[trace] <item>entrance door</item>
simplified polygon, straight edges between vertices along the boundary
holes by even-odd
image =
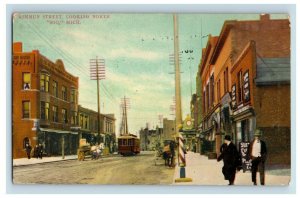
[[[242,135],[242,141],[244,142],[248,142],[250,141],[249,126],[249,121],[247,118],[245,121],[244,119],[241,123]]]

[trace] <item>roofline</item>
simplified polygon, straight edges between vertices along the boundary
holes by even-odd
[[[225,21],[223,26],[219,37],[216,45],[210,60],[210,64],[214,65],[217,58],[217,57],[221,50],[223,46],[222,44],[224,43],[226,38],[227,38],[229,32],[233,26],[237,21],[238,20],[228,20],[226,21]]]

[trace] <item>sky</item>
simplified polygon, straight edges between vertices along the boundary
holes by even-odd
[[[138,131],[148,123],[151,129],[160,126],[159,115],[169,119],[174,119],[169,106],[174,104],[173,99],[175,94],[174,71],[174,66],[170,57],[174,52],[173,31],[173,14],[146,14],[138,13],[134,14],[108,13],[15,13],[13,20],[13,42],[19,41],[23,43],[23,51],[31,51],[37,49],[45,56],[53,62],[60,58],[64,63],[65,69],[71,74],[79,77],[79,105],[97,111],[97,90],[96,81],[90,80],[89,68],[90,59],[100,58],[105,60],[106,78],[100,81],[100,93],[101,113],[108,114],[115,114],[116,119],[116,130],[118,135],[120,126],[121,114],[120,104],[123,97],[129,98],[130,103],[128,113],[129,132],[138,135]],[[181,52],[181,78],[182,114],[183,120],[190,111],[191,93],[195,93],[196,83],[196,76],[201,55],[201,48],[206,46],[208,35],[216,36],[220,34],[221,29],[225,20],[259,20],[259,14],[178,14],[179,36],[179,48]],[[288,18],[285,14],[271,15],[271,18]]]

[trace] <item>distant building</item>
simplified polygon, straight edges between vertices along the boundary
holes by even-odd
[[[158,128],[154,129],[148,129],[147,127],[145,128],[140,130],[140,142],[141,150],[146,150],[150,151],[155,150],[159,147],[162,147],[163,145],[164,139],[163,128],[156,127]]]
[[[80,138],[83,138],[87,140],[87,143],[89,143],[93,145],[97,143],[98,143],[99,140],[105,144],[105,146],[109,148],[110,152],[116,151],[115,150],[116,143],[115,124],[115,118],[113,114],[100,114],[100,136],[99,138],[98,129],[98,115],[97,111],[85,108],[79,105],[78,109],[79,115],[79,121],[78,121],[80,126],[79,133]]]
[[[166,118],[164,118],[163,121],[163,134],[162,136],[163,140],[174,140],[176,134],[175,133],[175,124],[174,120],[169,120]]]

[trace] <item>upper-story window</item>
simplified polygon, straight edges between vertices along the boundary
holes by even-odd
[[[75,111],[72,112],[72,117],[71,124],[76,125],[78,124],[77,118],[78,120],[77,112]]]
[[[31,74],[29,73],[23,73],[23,89],[26,90],[31,89]]]
[[[52,108],[53,114],[53,120],[54,122],[58,122],[58,107],[57,106],[53,106]]]
[[[220,91],[220,78],[217,83],[217,100],[220,101],[221,94]]]
[[[210,106],[213,106],[214,104],[214,74],[212,74],[212,76],[210,78]]]
[[[49,92],[49,75],[45,74],[41,74],[40,77],[40,90],[45,92]]]
[[[228,72],[228,67],[227,67],[224,72],[224,94],[229,91],[228,87],[229,87]]]
[[[23,101],[22,104],[22,117],[25,118],[30,118],[30,101]]]
[[[53,89],[53,95],[56,97],[58,97],[58,83],[55,81],[54,80],[52,85]]]
[[[63,100],[67,100],[67,88],[64,86],[62,86],[62,98]]]
[[[71,95],[70,100],[71,102],[76,104],[77,102],[77,94],[76,89],[72,89],[71,91]]]
[[[49,103],[47,102],[41,101],[41,119],[48,120],[49,118]]]
[[[66,109],[62,109],[62,122],[64,123],[68,123],[67,114],[67,110]]]
[[[242,71],[239,71],[237,75],[238,84],[237,91],[237,100],[238,98],[237,102],[240,103],[243,101],[243,80]]]

